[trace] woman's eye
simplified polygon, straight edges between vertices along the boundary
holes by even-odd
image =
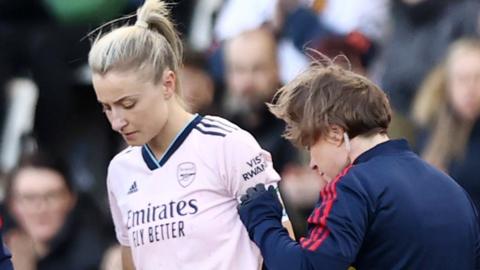
[[[135,103],[131,102],[133,103],[126,103],[122,106],[126,109],[130,109],[134,107],[135,105]]]
[[[102,105],[102,111],[105,112],[110,111],[111,110],[110,106],[104,105]]]

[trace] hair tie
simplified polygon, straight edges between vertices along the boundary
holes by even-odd
[[[140,27],[146,29],[148,29],[149,26],[147,22],[141,20],[137,20],[135,24],[135,26]]]

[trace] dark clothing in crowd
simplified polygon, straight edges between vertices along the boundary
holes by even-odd
[[[285,129],[285,125],[284,122],[278,119],[267,110],[269,109],[265,106],[256,114],[251,116],[244,114],[234,115],[236,116],[226,117],[231,121],[249,132],[255,137],[262,148],[270,152],[273,162],[275,170],[280,173],[285,169],[287,165],[298,162],[298,152],[293,145],[281,136]]]
[[[105,250],[108,244],[103,229],[105,228],[98,216],[91,214],[77,206],[68,217],[64,226],[57,236],[53,240],[51,244],[51,251],[46,257],[41,259],[38,263],[38,270],[62,270],[66,269],[73,270],[98,270]]]
[[[463,156],[450,161],[448,165],[446,166],[447,172],[453,179],[467,191],[475,204],[477,209],[480,209],[480,183],[479,179],[480,171],[480,121],[479,119],[473,127],[467,143],[465,147],[465,152]],[[421,130],[417,140],[417,152],[421,154],[428,142],[431,135],[429,134],[428,130]],[[452,143],[456,143],[453,140]]]
[[[468,142],[465,148],[465,155],[460,159],[452,161],[448,168],[448,173],[469,193],[477,208],[480,209],[480,183],[479,179],[480,173],[480,121],[477,121],[473,128]]]
[[[0,246],[1,244],[0,251],[0,270],[13,270],[13,267],[11,261],[11,255],[4,243],[1,231],[2,231],[1,228],[2,225],[0,224]],[[3,220],[0,220],[0,223],[4,223],[3,222]]]
[[[0,90],[1,124],[5,119],[7,104],[6,85],[10,80],[18,77],[31,78],[38,88],[38,97],[35,115],[34,132],[37,136],[39,145],[48,149],[52,152],[65,154],[61,149],[65,147],[66,127],[73,106],[72,93],[72,86],[75,81],[75,68],[85,62],[89,46],[89,40],[80,41],[88,31],[88,27],[69,27],[64,28],[52,18],[41,1],[33,1],[21,0],[17,1],[0,1]]]
[[[63,226],[57,234],[52,240],[49,246],[49,252],[45,257],[41,258],[37,261],[37,270],[98,270],[105,251],[114,241],[113,228],[108,224],[100,211],[88,196],[80,195],[74,209],[69,213]],[[11,229],[15,229],[14,221],[10,220],[9,224]]]
[[[44,7],[42,1],[34,0],[0,0],[0,17],[3,22],[8,22],[13,23],[26,20],[35,21],[45,20],[48,17],[47,12]]]
[[[444,56],[450,43],[463,36],[478,35],[478,21],[480,5],[477,1],[460,0],[426,0],[414,5],[408,5],[399,0],[394,0],[392,9],[393,27],[391,35],[386,44],[382,62],[384,70],[381,80],[382,87],[388,94],[395,110],[404,115],[408,115],[412,101],[419,86],[427,74]]]

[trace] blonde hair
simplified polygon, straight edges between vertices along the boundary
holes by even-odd
[[[474,50],[480,52],[480,39],[474,38],[463,38],[452,43],[448,51],[444,61],[430,72],[420,87],[412,108],[412,116],[414,120],[420,127],[431,128],[432,132],[428,142],[422,154],[423,158],[436,166],[445,169],[452,160],[463,158],[464,153],[470,134],[473,125],[472,121],[466,120],[459,116],[454,110],[449,102],[449,96],[447,92],[449,73],[449,68],[458,55],[469,50]],[[453,144],[452,138],[456,138]]]
[[[314,61],[308,69],[278,91],[274,98],[274,104],[268,104],[271,112],[277,117],[285,121],[287,125],[284,137],[290,140],[298,146],[312,146],[317,139],[325,135],[333,124],[343,128],[351,138],[358,136],[367,136],[379,133],[385,133],[391,120],[391,109],[385,93],[372,82],[366,78],[351,71],[347,70],[336,64],[325,56],[321,56],[324,61]]]
[[[103,75],[113,70],[117,71],[138,70],[145,71],[155,83],[159,82],[162,77],[163,71],[167,68],[177,73],[182,61],[182,43],[177,33],[173,24],[169,18],[169,10],[165,2],[158,0],[146,0],[143,6],[137,10],[137,20],[135,25],[128,25],[117,28],[106,34],[102,34],[98,35],[93,44],[89,54],[89,62],[92,72]]]

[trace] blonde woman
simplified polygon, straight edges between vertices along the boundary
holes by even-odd
[[[121,245],[123,269],[230,269],[259,269],[262,260],[258,249],[249,239],[236,211],[239,196],[249,187],[258,183],[277,184],[280,178],[273,168],[270,154],[262,149],[251,135],[234,124],[219,117],[194,115],[186,111],[179,93],[178,72],[182,57],[182,44],[168,16],[168,10],[164,2],[156,0],[147,0],[137,13],[137,22],[133,25],[120,27],[98,38],[92,46],[89,56],[89,63],[93,73],[93,83],[98,100],[102,105],[113,130],[117,131],[130,146],[115,157],[111,162],[108,170],[107,189],[117,237]]]
[[[421,154],[427,161],[450,174],[470,195],[476,204],[477,209],[480,205],[480,182],[478,178],[480,171],[480,91],[480,39],[471,38],[469,39],[461,39],[452,44],[446,56],[444,63],[431,72],[424,82],[414,103],[413,116],[421,130],[420,146]]]

